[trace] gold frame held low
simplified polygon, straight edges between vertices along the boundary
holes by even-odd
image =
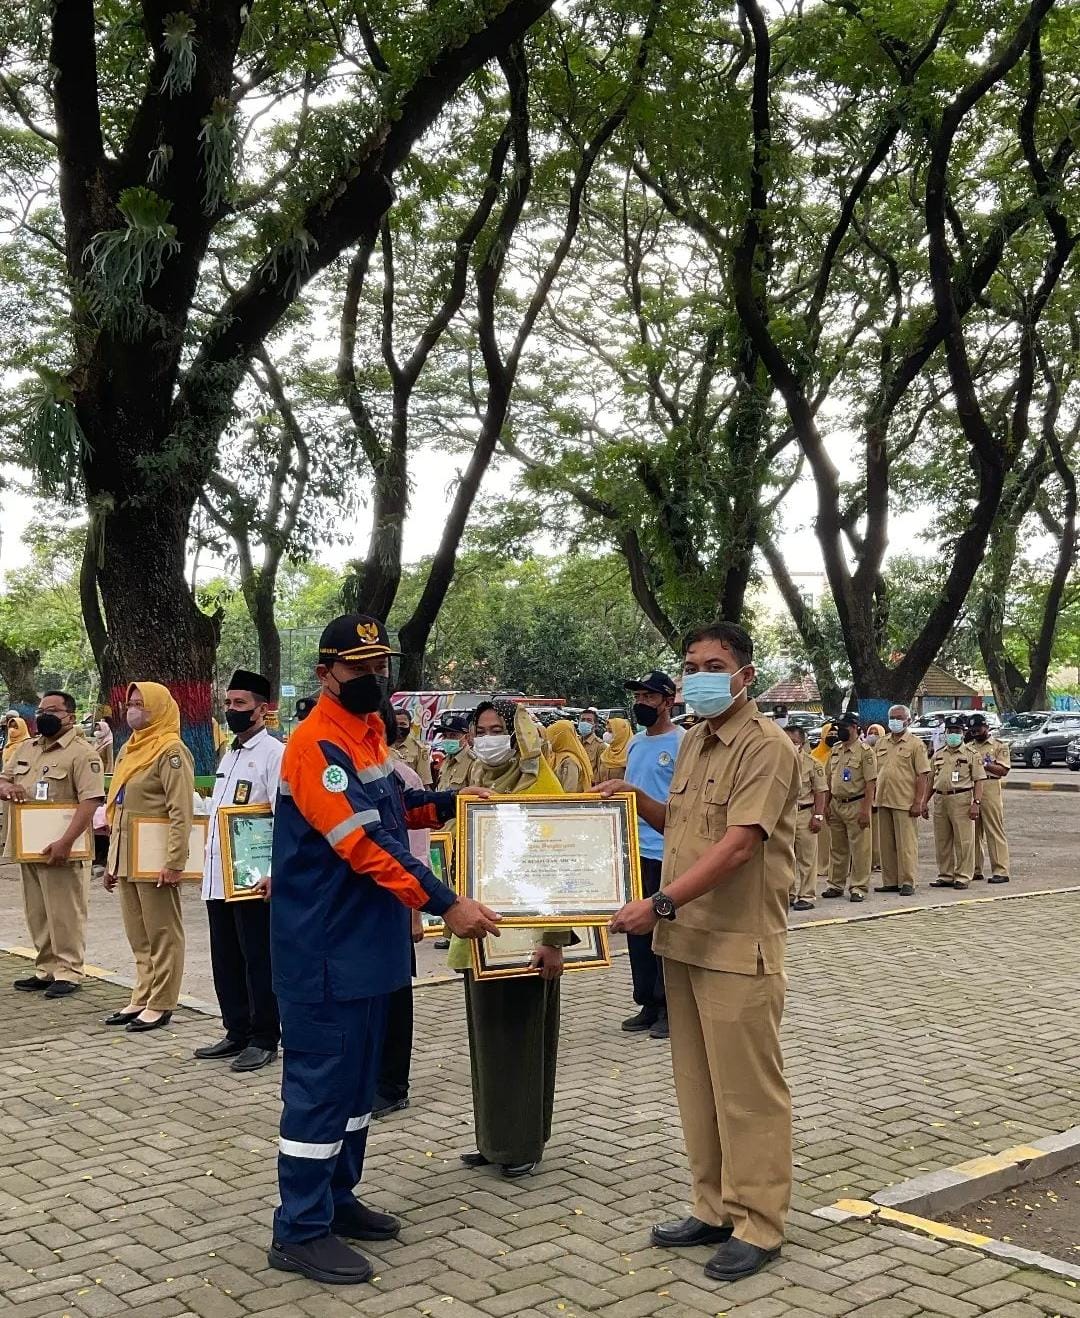
[[[55,832],[50,840],[55,842],[65,833],[77,808],[77,803],[32,802],[8,802],[8,807],[12,812],[11,826],[13,839],[14,861],[21,863],[35,864],[50,863],[42,852],[29,852],[24,845],[23,832],[24,811],[38,812],[47,811],[59,816]],[[88,828],[81,838],[73,845],[68,857],[68,861],[92,860],[94,853],[92,829]]]
[[[161,868],[149,869],[139,864],[139,840],[140,824],[170,824],[169,816],[133,815],[130,822],[129,862],[129,881],[157,881]],[[192,821],[192,833],[200,829],[203,834],[203,843],[202,856],[204,858],[209,835],[209,816],[195,816]],[[201,880],[203,876],[203,863],[196,869],[186,869],[181,872],[181,880],[190,881]],[[191,848],[189,843],[188,859],[191,859]]]
[[[452,867],[454,838],[452,833],[445,831],[432,831],[429,840],[429,858],[437,853],[442,873],[435,863],[429,865],[437,878],[456,890]],[[423,927],[423,935],[425,939],[437,939],[449,936],[442,918],[421,912]]]
[[[501,914],[503,925],[570,927],[607,924],[619,908],[642,895],[636,804],[633,793],[619,793],[605,799],[595,793],[552,795],[500,794],[486,799],[458,796],[457,806],[455,867],[458,893],[479,901]],[[584,892],[570,901],[555,892],[549,900],[514,902],[500,899],[485,886],[485,879],[508,882],[505,870],[505,855],[499,858],[500,873],[484,876],[479,872],[485,858],[478,859],[477,834],[482,820],[496,818],[512,805],[520,831],[524,816],[534,815],[539,826],[549,832],[552,849],[561,848],[565,854],[574,852],[573,815],[579,812],[591,816],[610,814],[610,872],[606,891]],[[555,879],[557,866],[536,866],[537,884]]]
[[[499,947],[505,938],[523,933],[541,933],[541,927],[520,925],[508,927],[498,938],[486,937],[472,941],[473,972],[478,981],[485,981],[537,975],[538,971],[528,965],[535,947],[531,947],[528,951]],[[600,925],[581,925],[574,930],[582,939],[578,945],[563,948],[565,974],[574,971],[611,968],[611,954],[607,929]]]
[[[270,819],[272,830],[273,813],[268,802],[250,805],[232,806],[220,806],[217,811],[217,827],[221,861],[224,895],[224,901],[262,900],[262,894],[253,888],[237,888],[235,881],[235,861],[231,823],[234,818],[255,816]]]

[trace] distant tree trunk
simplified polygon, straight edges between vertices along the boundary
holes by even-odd
[[[9,702],[14,706],[36,708],[39,693],[37,689],[36,676],[41,653],[34,649],[17,650],[0,639],[0,675],[6,688]]]
[[[824,639],[812,609],[807,607],[792,579],[783,558],[774,542],[767,536],[761,536],[759,544],[805,648],[817,682],[823,710],[826,714],[838,715],[842,708],[842,691],[834,675]]]

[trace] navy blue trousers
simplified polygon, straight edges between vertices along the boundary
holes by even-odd
[[[284,1243],[298,1243],[329,1234],[335,1206],[350,1201],[362,1174],[373,1097],[382,1048],[386,1006],[386,995],[349,1001],[306,1004],[279,1001],[283,1054],[282,1100],[278,1166],[280,1205],[274,1219],[274,1239]]]

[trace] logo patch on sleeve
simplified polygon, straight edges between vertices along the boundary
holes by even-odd
[[[348,783],[348,777],[346,771],[338,765],[328,765],[322,775],[322,784],[327,791],[333,793],[341,793],[346,790]]]
[[[180,769],[182,764],[181,756],[178,754],[172,754],[169,758],[169,762],[172,768],[176,769]]]

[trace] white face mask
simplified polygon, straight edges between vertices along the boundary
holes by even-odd
[[[888,724],[890,732],[897,735],[903,733],[906,728],[906,721],[901,719],[890,718]]]
[[[876,745],[878,740],[878,734],[868,734],[865,737],[865,741],[867,745],[872,747]]]
[[[603,738],[604,743],[608,745],[612,744],[614,740],[614,734],[609,731],[604,733]]]
[[[511,758],[513,753],[510,734],[493,734],[476,736],[473,743],[473,750],[478,759],[483,763],[491,767],[496,767],[506,764]]]

